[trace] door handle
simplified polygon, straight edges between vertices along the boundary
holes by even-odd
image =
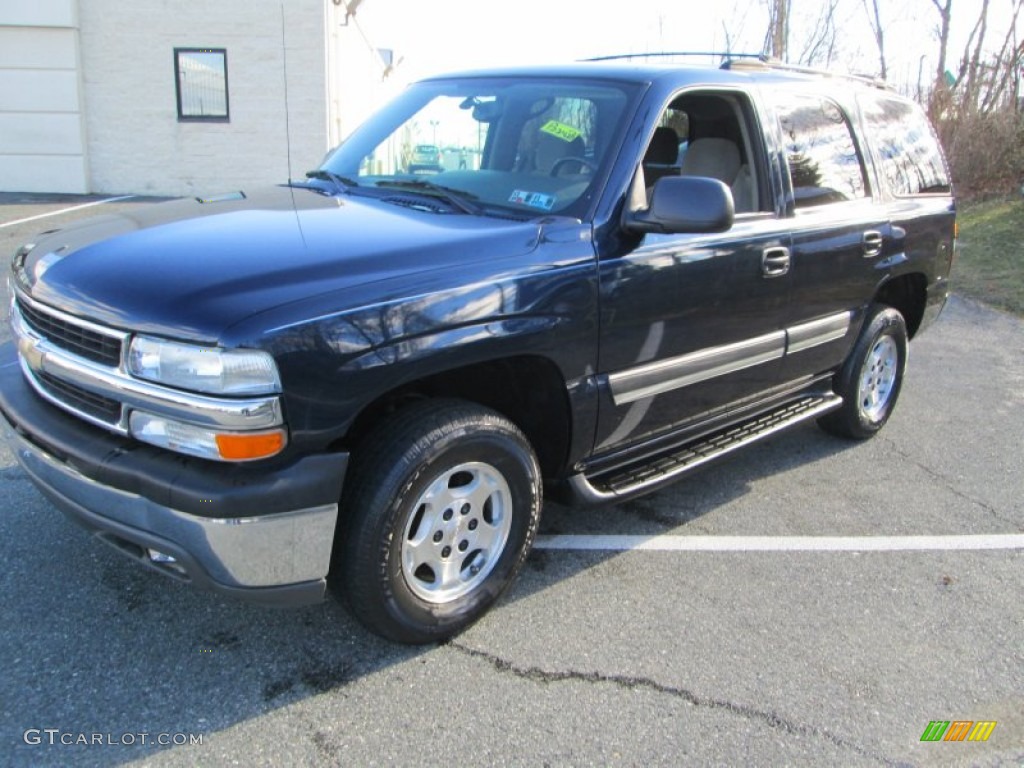
[[[788,248],[784,247],[772,247],[764,250],[762,254],[762,271],[763,277],[768,278],[780,277],[787,274],[790,268],[790,252]]]
[[[863,234],[862,242],[863,254],[864,258],[872,258],[881,254],[883,246],[883,237],[880,231],[868,231]]]

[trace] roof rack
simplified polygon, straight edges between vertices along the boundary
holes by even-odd
[[[846,73],[788,63],[761,53],[739,53],[728,51],[678,51],[674,52],[653,52],[618,54],[582,59],[582,61],[591,63],[622,60],[651,59],[674,57],[717,57],[723,59],[720,68],[725,70],[744,69],[775,70],[854,80],[881,89],[892,90],[891,86],[880,78],[870,75]]]
[[[721,66],[722,69],[765,69],[776,70],[853,80],[878,88],[888,90],[892,89],[888,83],[880,78],[870,75],[840,72],[800,65],[791,64],[765,55],[761,55],[754,57],[737,57],[724,61]]]
[[[680,57],[718,57],[724,59],[739,59],[743,58],[756,59],[764,58],[762,54],[756,53],[738,53],[726,51],[679,51],[677,52],[652,52],[609,55],[583,59],[580,61],[587,62],[601,62],[619,60],[627,60],[653,58]]]

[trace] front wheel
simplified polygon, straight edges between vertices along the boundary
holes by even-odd
[[[343,498],[344,521],[336,547],[335,586],[341,590],[357,618],[372,631],[399,642],[420,643],[441,640],[458,632],[483,615],[515,578],[535,537],[541,509],[540,474],[535,455],[521,431],[501,415],[478,405],[456,401],[427,401],[405,408],[387,419],[355,455],[349,471],[350,484]]]
[[[853,439],[866,439],[877,433],[885,424],[892,413],[900,393],[907,363],[908,339],[904,318],[896,309],[882,305],[872,305],[869,309],[860,335],[843,367],[835,377],[834,388],[844,401],[842,406],[819,419],[819,425],[829,433]]]

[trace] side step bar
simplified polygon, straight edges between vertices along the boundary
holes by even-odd
[[[718,458],[804,421],[818,417],[841,406],[843,398],[831,393],[804,396],[777,409],[671,449],[642,463],[592,476],[581,473],[570,478],[569,482],[576,497],[587,503],[604,503],[616,501],[668,484],[682,475]]]

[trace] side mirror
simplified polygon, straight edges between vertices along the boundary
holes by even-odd
[[[637,232],[670,234],[723,232],[731,229],[734,219],[734,202],[730,188],[719,180],[705,177],[670,176],[661,178],[655,183],[648,208],[628,213],[624,223],[627,228]]]

